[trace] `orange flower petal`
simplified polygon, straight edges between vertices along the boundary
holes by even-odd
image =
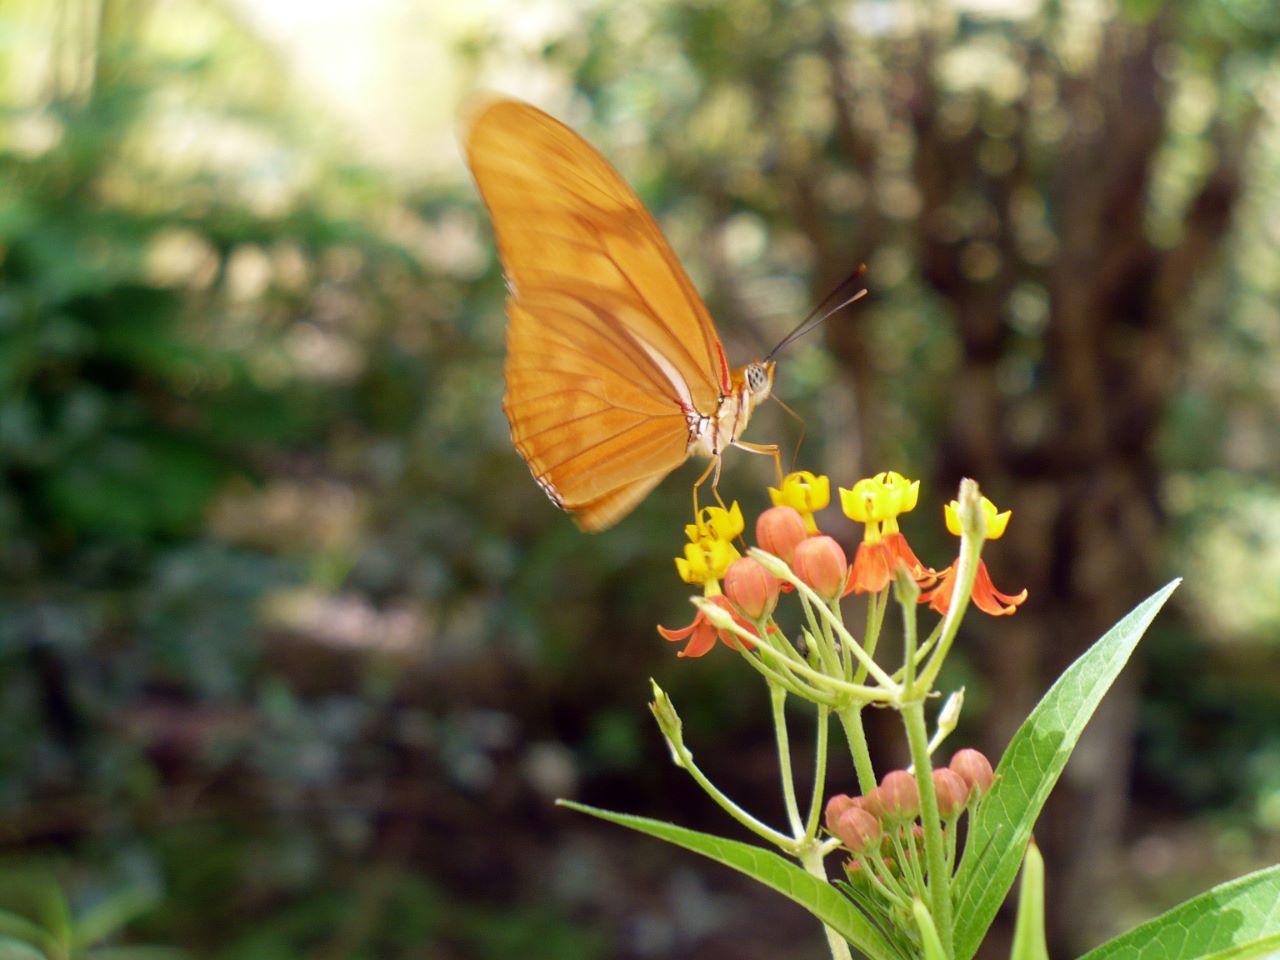
[[[903,563],[912,577],[918,581],[930,581],[936,578],[937,574],[930,568],[925,567],[915,554],[902,533],[894,532],[883,535],[883,542],[894,559]]]
[[[980,559],[972,595],[973,600],[980,610],[993,616],[1012,615],[1018,606],[1026,600],[1028,593],[1025,588],[1017,595],[1005,594],[996,589],[984,562]]]
[[[672,630],[659,625],[657,629],[660,635],[668,641],[677,642],[688,640],[686,647],[677,654],[681,657],[701,657],[708,653],[715,645],[717,637],[728,646],[738,650],[740,642],[752,647],[751,641],[746,641],[727,631],[717,631],[702,612],[698,611],[691,623],[683,628]],[[739,614],[727,597],[721,594],[708,598],[711,602],[731,613],[736,623],[747,631],[755,633],[755,627]]]
[[[858,547],[849,577],[842,596],[847,596],[851,593],[878,593],[884,590],[889,584],[894,566],[893,556],[883,540],[871,543],[864,540]]]
[[[978,609],[992,616],[1012,615],[1028,595],[1025,589],[1018,595],[1004,594],[995,588],[984,561],[979,560],[971,598]],[[943,615],[948,612],[953,594],[955,564],[939,573],[937,586],[922,593],[918,599],[920,603],[928,603],[930,608]]]
[[[677,642],[684,640],[692,633],[698,624],[698,617],[691,624],[684,628],[673,630],[658,625],[657,630],[662,637],[668,641]]]

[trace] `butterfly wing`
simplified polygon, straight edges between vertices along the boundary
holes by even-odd
[[[466,141],[467,158],[492,218],[509,286],[505,409],[515,444],[541,486],[587,530],[601,530],[620,519],[688,455],[690,415],[713,415],[730,384],[727,362],[709,314],[659,229],[632,190],[600,154],[573,131],[534,107],[503,99],[486,105],[473,120]]]

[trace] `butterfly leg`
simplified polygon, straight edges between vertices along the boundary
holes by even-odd
[[[710,477],[713,494],[721,507],[727,509],[718,491],[718,483],[720,475],[721,458],[717,456],[712,458],[706,469],[694,484],[692,490],[694,518],[694,523],[700,523],[700,512],[698,496],[699,489]]]
[[[778,487],[781,488],[784,477],[779,445],[773,444],[757,444],[739,440],[733,442],[734,446],[752,453],[771,456],[773,458],[777,477]]]

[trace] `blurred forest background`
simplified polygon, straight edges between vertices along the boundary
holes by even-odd
[[[805,913],[718,867],[552,807],[557,795],[729,832],[703,795],[670,763],[645,707],[650,675],[673,693],[698,758],[730,793],[769,818],[780,815],[764,691],[726,651],[682,662],[653,628],[688,620],[687,589],[673,574],[693,468],[676,476],[616,530],[588,538],[547,502],[510,446],[502,413],[503,289],[490,231],[455,144],[454,115],[474,89],[514,92],[555,113],[601,147],[650,204],[713,310],[735,364],[759,354],[861,260],[873,295],[781,359],[775,391],[807,421],[800,464],[844,484],[887,467],[925,479],[923,503],[906,527],[926,562],[949,561],[939,506],[969,474],[1016,519],[988,556],[997,584],[1032,596],[1013,619],[969,621],[944,687],[967,686],[966,715],[952,742],[998,755],[1015,725],[1066,663],[1160,581],[1187,578],[1100,714],[1041,823],[1057,949],[1081,949],[1216,882],[1280,858],[1280,14],[1273,0],[899,0],[598,3],[394,0],[363,4],[214,0],[6,0],[0,27],[0,906],[30,918],[47,955],[95,946],[105,955],[246,958],[774,958],[824,955],[821,933]],[[722,491],[759,510],[767,465],[729,457]],[[795,444],[798,427],[774,408],[752,425],[751,438]],[[883,769],[900,761],[897,730],[876,731]]]

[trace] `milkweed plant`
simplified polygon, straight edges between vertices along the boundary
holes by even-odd
[[[733,800],[697,766],[673,700],[654,682],[650,707],[673,759],[726,814],[761,841],[745,843],[659,821],[561,801],[564,806],[652,835],[737,869],[800,904],[822,922],[832,960],[862,955],[873,960],[970,960],[1022,869],[1011,960],[1045,960],[1044,865],[1031,836],[1035,820],[1092,713],[1177,583],[1171,583],[1144,601],[1071,665],[1018,730],[995,768],[979,750],[945,746],[962,710],[963,689],[943,695],[936,682],[970,606],[995,617],[1013,616],[1028,595],[997,590],[980,554],[986,541],[1000,539],[1010,521],[966,479],[945,511],[946,527],[960,539],[956,559],[941,571],[921,563],[898,523],[918,503],[919,483],[888,471],[838,490],[841,512],[864,528],[852,560],[815,518],[831,502],[829,478],[802,471],[790,474],[769,491],[773,505],[755,518],[755,547],[745,547],[745,519],[737,503],[699,510],[675,565],[681,580],[699,590],[691,623],[679,628],[657,627],[665,640],[684,643],[679,657],[732,654],[768,686],[786,821],[769,825]],[[1087,960],[1195,960],[1280,956],[1280,871],[1277,865],[1217,887],[1085,954]],[[872,706],[898,713],[912,763],[906,770],[878,770],[869,750],[863,715]],[[789,699],[805,701],[812,713],[815,763],[807,799],[797,793],[785,708]],[[848,748],[855,776],[851,783],[828,783],[829,751]],[[781,603],[798,605],[799,629],[788,636],[774,616]],[[865,595],[865,620],[846,621],[844,604],[849,596]],[[937,622],[921,626],[921,607]],[[842,733],[844,746],[833,744],[832,729]]]

